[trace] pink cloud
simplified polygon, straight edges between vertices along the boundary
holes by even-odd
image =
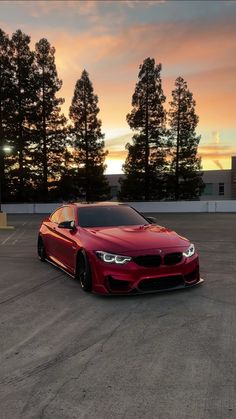
[[[81,1],[65,0],[56,1],[40,0],[35,1],[19,1],[17,2],[20,7],[26,10],[28,15],[34,17],[40,17],[53,14],[58,12],[63,13],[71,12],[82,15],[88,15],[97,11],[97,1],[93,0],[85,1],[79,0]],[[10,0],[8,3],[12,3]]]

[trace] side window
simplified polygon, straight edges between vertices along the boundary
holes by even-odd
[[[59,219],[61,214],[61,211],[63,210],[59,209],[57,210],[50,216],[50,220],[55,223],[57,224],[59,223]]]
[[[75,217],[74,216],[74,212],[73,208],[72,208],[68,206],[67,206],[63,208],[62,207],[61,212],[59,218],[59,223],[66,221],[74,221]]]
[[[224,183],[219,183],[219,195],[224,195]]]

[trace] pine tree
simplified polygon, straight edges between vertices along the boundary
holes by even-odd
[[[71,144],[78,152],[78,156],[74,158],[78,166],[78,170],[77,185],[81,196],[85,197],[86,201],[106,199],[109,194],[109,187],[104,174],[105,167],[104,162],[107,152],[104,151],[104,136],[101,131],[101,122],[97,117],[99,112],[98,103],[98,97],[94,93],[93,87],[86,69],[82,73],[81,78],[77,81],[69,113],[70,118],[73,124],[71,131]]]
[[[76,151],[71,149],[72,148],[67,147],[64,152],[63,156],[63,160],[61,164],[61,174],[59,182],[57,184],[57,193],[59,198],[68,201],[75,201],[79,194],[79,188],[76,181],[77,177],[77,171],[75,165],[75,159],[77,155]]]
[[[30,191],[32,187],[31,176],[32,161],[30,155],[29,146],[32,142],[32,134],[31,130],[33,121],[33,115],[37,98],[34,83],[33,66],[34,55],[29,46],[30,42],[30,37],[22,32],[21,30],[17,30],[12,36],[11,42],[12,54],[11,63],[13,71],[11,99],[11,109],[12,107],[11,119],[9,127],[11,132],[11,137],[14,138],[14,152],[15,156],[12,160],[12,168],[11,172],[12,184],[12,188],[15,189],[19,200],[28,199]]]
[[[133,109],[127,116],[127,121],[129,125],[135,132],[133,139],[133,144],[127,144],[128,156],[123,167],[126,177],[125,179],[121,180],[121,189],[120,198],[129,200],[134,199],[159,199],[163,198],[164,192],[164,180],[166,168],[166,150],[167,146],[165,142],[165,123],[166,117],[163,105],[165,101],[165,97],[163,93],[160,72],[161,74],[161,64],[156,65],[154,59],[146,58],[141,66],[138,76],[139,80],[136,85],[132,100]]]
[[[33,155],[34,156],[35,168],[38,178],[37,183],[42,192],[41,199],[47,200],[48,196],[48,188],[49,176],[52,181],[59,178],[61,174],[61,166],[62,158],[66,145],[66,129],[65,131],[66,118],[61,113],[60,105],[64,103],[64,99],[55,97],[62,85],[62,81],[58,78],[55,61],[55,48],[51,46],[47,39],[43,38],[35,46],[35,61],[34,66],[35,86],[37,94],[37,100],[35,120],[35,125],[37,134],[35,148]]]
[[[11,73],[10,56],[11,58],[11,48],[9,38],[0,28],[0,188],[1,192],[2,200],[6,200],[6,176],[7,164],[4,151],[4,147],[9,145],[9,121],[11,113],[10,103],[11,81],[12,74]]]
[[[171,145],[172,153],[171,170],[169,180],[169,195],[176,200],[181,199],[195,199],[199,197],[204,187],[201,170],[201,159],[197,156],[197,152],[200,136],[197,136],[195,131],[198,123],[198,117],[195,112],[195,106],[196,104],[192,94],[188,89],[187,84],[182,77],[177,77],[175,84],[175,88],[172,92],[172,100],[170,103],[170,109],[168,115],[168,119],[170,127],[169,134],[169,140]]]

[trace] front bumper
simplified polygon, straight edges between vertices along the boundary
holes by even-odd
[[[183,257],[182,262],[169,266],[163,264],[157,267],[147,267],[139,266],[133,261],[123,265],[110,264],[100,261],[93,252],[89,252],[89,258],[92,270],[93,286],[93,292],[101,294],[134,294],[159,292],[187,288],[202,283],[203,279],[200,278],[199,269],[199,259],[197,254],[196,254],[189,258]]]

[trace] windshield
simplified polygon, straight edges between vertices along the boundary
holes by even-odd
[[[123,205],[117,206],[98,206],[83,208],[79,208],[78,212],[79,224],[82,227],[112,227],[149,224],[147,220],[133,209],[131,207]]]

